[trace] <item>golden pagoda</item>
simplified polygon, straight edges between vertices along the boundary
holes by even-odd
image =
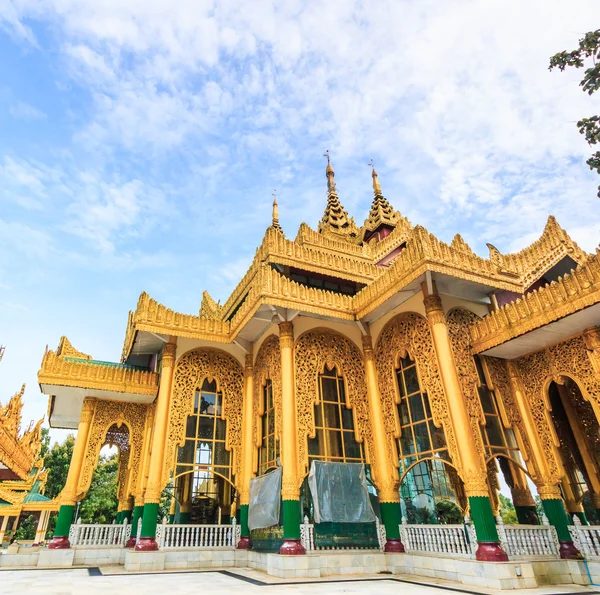
[[[9,540],[13,537],[21,519],[32,514],[37,517],[38,523],[34,543],[38,544],[44,541],[50,513],[58,510],[60,504],[43,495],[48,473],[44,470],[43,459],[39,458],[41,447],[41,431],[42,419],[35,424],[31,423],[27,429],[21,433],[21,415],[25,385],[4,406],[0,406],[0,548],[5,539]]]
[[[198,315],[175,312],[144,293],[129,316],[120,363],[101,362],[77,351],[64,338],[56,351],[46,351],[38,377],[42,391],[50,396],[49,425],[78,431],[52,548],[66,548],[74,506],[86,493],[103,444],[120,434],[119,511],[142,529],[127,542],[138,551],[155,550],[159,500],[164,493],[173,497],[170,522],[184,525],[226,523],[235,515],[242,529],[237,547],[302,555],[301,524],[305,515],[322,547],[347,543],[371,548],[376,541],[376,522],[319,522],[308,476],[317,463],[362,465],[375,515],[385,529],[385,552],[403,552],[400,523],[437,523],[469,515],[476,533],[478,561],[506,561],[497,526],[499,476],[508,485],[520,524],[540,524],[541,510],[535,506],[534,491],[540,498],[544,514],[558,535],[562,558],[580,557],[567,526],[574,514],[584,523],[600,511],[600,255],[583,252],[551,216],[538,241],[518,252],[506,254],[489,244],[489,257],[478,256],[458,233],[449,244],[410,222],[384,198],[377,172],[372,169],[373,201],[363,227],[358,227],[341,204],[330,159],[327,152],[327,204],[317,230],[302,222],[295,239],[288,238],[280,225],[278,207],[249,268],[223,305],[204,292]],[[274,471],[281,472],[281,517],[269,527],[249,528],[251,486]]]

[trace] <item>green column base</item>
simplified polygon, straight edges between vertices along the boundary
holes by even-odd
[[[474,525],[478,541],[488,543],[495,542],[499,542],[499,537],[492,509],[489,497],[477,496],[468,498],[471,512],[471,517]]]
[[[550,524],[554,526],[557,532],[559,541],[572,541],[570,533],[568,529],[569,519],[561,499],[549,499],[541,501],[546,515]]]
[[[584,557],[574,545],[568,528],[569,520],[563,502],[559,499],[549,499],[547,500],[542,500],[544,511],[550,523],[555,527],[560,545],[560,556],[564,559],[580,559]]]
[[[123,512],[123,520],[122,518],[123,524],[125,521],[126,520],[129,525],[131,523],[132,515],[133,510],[126,510],[124,511]]]
[[[72,523],[75,506],[73,505],[61,505],[60,507],[58,516],[54,533],[54,537],[68,537],[70,528]]]
[[[169,514],[168,521],[169,524],[174,524],[175,518],[175,514],[173,513],[171,514]]]
[[[282,504],[284,535],[283,534],[284,539],[290,539],[295,540],[300,539],[300,526],[301,522],[300,513],[300,504],[299,500],[283,500]]]
[[[123,511],[120,511],[116,513],[115,524],[122,524],[123,518]]]
[[[519,524],[528,524],[539,525],[540,523],[535,506],[515,506],[516,513]]]
[[[389,539],[400,539],[400,534],[399,526],[402,521],[401,507],[399,502],[380,502],[380,507],[382,520],[386,530],[386,537]]]
[[[155,538],[158,519],[158,515],[159,503],[146,503],[143,508],[141,538]]]
[[[483,496],[468,497],[470,507],[472,520],[474,525],[478,543],[478,548],[476,552],[476,560],[481,561],[500,562],[507,561],[508,557],[506,553],[501,547],[499,541],[499,537],[489,497]]]
[[[133,510],[133,514],[131,522],[132,526],[132,535],[134,538],[137,534],[137,526],[140,518],[142,518],[143,514],[144,506],[135,506]]]
[[[239,510],[240,516],[240,521],[241,537],[250,537],[250,532],[248,526],[248,514],[249,506],[250,505],[246,504],[241,505]]]
[[[251,546],[250,533],[248,526],[248,515],[249,505],[245,504],[240,506],[239,511],[239,518],[241,533],[239,542],[235,545],[237,549],[250,549]]]
[[[191,522],[191,513],[189,512],[180,512],[180,524],[190,524]]]

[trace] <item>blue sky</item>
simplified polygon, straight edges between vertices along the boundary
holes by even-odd
[[[99,359],[119,361],[128,312],[142,291],[181,312],[197,313],[204,288],[223,301],[246,269],[270,219],[271,193],[277,187],[282,227],[293,238],[302,220],[315,228],[325,206],[324,149],[331,149],[340,199],[360,225],[371,201],[369,159],[374,158],[386,197],[414,223],[421,223],[446,242],[458,231],[483,256],[489,241],[505,252],[521,248],[538,237],[551,213],[586,250],[594,250],[599,241],[600,211],[596,191],[598,180],[584,163],[588,148],[574,126],[578,118],[598,112],[598,101],[578,90],[579,72],[548,73],[549,55],[575,46],[577,38],[600,23],[600,5],[595,0],[572,0],[567,11],[559,0],[521,2],[513,0],[380,0],[376,2],[221,1],[107,0],[0,0],[0,343],[8,346],[0,368],[0,401],[4,402],[27,381],[24,421],[44,415],[47,404],[36,383],[36,374],[46,343],[53,349],[65,333],[77,348]]]

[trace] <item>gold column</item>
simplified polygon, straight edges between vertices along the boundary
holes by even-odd
[[[598,465],[589,449],[586,437],[583,432],[576,412],[571,402],[569,394],[565,386],[557,383],[557,385],[560,397],[567,416],[568,422],[573,433],[578,448],[590,481],[593,493],[600,494],[600,479],[598,475]]]
[[[425,297],[424,302],[426,313],[430,326],[442,382],[447,399],[450,417],[456,438],[459,460],[459,466],[462,470],[460,474],[463,480],[467,497],[489,497],[487,482],[487,471],[480,458],[472,432],[469,416],[455,364],[445,315],[442,307],[441,298],[436,294],[432,294]]]
[[[519,373],[517,364],[512,361],[507,361],[507,365],[512,391],[528,438],[530,443],[534,460],[533,463],[536,471],[535,484],[541,499],[554,499],[561,498],[561,492],[559,486],[559,478],[551,472],[533,416],[529,403],[527,399]]]
[[[399,528],[401,517],[398,468],[394,461],[398,459],[396,453],[388,451],[394,447],[388,439],[386,432],[374,356],[371,333],[369,332],[362,336],[366,382],[371,426],[375,451],[372,455],[371,460],[372,477],[378,491],[378,498],[381,505],[382,519],[386,528],[387,541],[385,548],[385,552],[403,552],[404,548],[400,540]]]
[[[450,419],[456,439],[459,462],[459,474],[463,480],[479,544],[476,554],[476,559],[482,561],[508,561],[506,553],[500,548],[498,535],[492,510],[487,481],[487,468],[478,453],[454,358],[446,319],[443,309],[441,299],[433,285],[434,293],[427,295],[427,288],[425,282],[422,287],[425,294],[424,305],[431,332],[441,378],[447,400]]]
[[[300,541],[300,511],[299,500],[301,479],[299,475],[297,412],[295,390],[294,341],[293,323],[289,321],[279,322],[279,335],[281,359],[282,405],[282,420],[281,461],[283,469],[282,478],[284,541],[279,553],[286,554],[305,554],[304,549]]]
[[[154,420],[154,427],[152,436],[147,487],[145,491],[141,535],[135,546],[135,551],[154,551],[159,549],[155,539],[159,504],[163,487],[165,462],[164,458],[170,413],[172,381],[176,356],[176,337],[171,337],[170,342],[164,345],[162,354],[160,382]]]
[[[552,472],[542,445],[540,434],[538,433],[530,406],[526,396],[516,362],[508,361],[507,365],[513,394],[530,443],[536,469],[536,476],[534,481],[546,515],[551,524],[555,527],[558,535],[560,547],[560,557],[566,559],[581,559],[581,554],[573,544],[568,527],[568,517],[565,509],[559,484],[560,479],[557,474]],[[560,474],[562,465],[555,457],[556,464]]]
[[[65,485],[60,495],[61,506],[65,505],[70,506],[75,505],[79,494],[79,483],[81,471],[86,454],[88,438],[96,402],[95,398],[86,397],[84,400],[79,423],[72,456]]]
[[[254,385],[253,370],[253,350],[251,344],[249,353],[247,353],[245,359],[244,382],[243,418],[242,431],[242,458],[241,462],[242,468],[240,471],[241,476],[239,484],[240,512],[241,538],[237,546],[238,549],[246,549],[250,548],[250,536],[247,522],[248,520],[248,508],[250,496],[250,483],[253,473],[253,459],[254,455],[253,432],[254,423],[253,398]]]
[[[159,390],[154,421],[154,429],[152,439],[148,483],[145,491],[144,504],[159,502],[161,493],[164,486],[162,485],[165,462],[164,457],[171,400],[171,389],[176,353],[176,338],[172,337],[169,343],[165,344],[163,349]]]

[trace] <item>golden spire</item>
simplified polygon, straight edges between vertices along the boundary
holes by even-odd
[[[368,240],[377,230],[383,226],[394,228],[402,217],[399,212],[395,211],[383,195],[377,173],[372,158],[368,165],[372,168],[372,174],[374,197],[368,217],[365,221],[363,228],[364,232],[364,237]]]
[[[328,195],[327,204],[324,214],[318,226],[318,231],[323,234],[332,236],[338,239],[341,237],[353,241],[359,237],[359,231],[354,222],[353,218],[349,217],[347,212],[340,203],[336,188],[333,168],[331,164],[329,150],[323,155],[327,157],[327,164],[326,171]]]
[[[382,195],[381,187],[379,182],[377,173],[374,167],[374,162],[372,158],[369,164],[372,168],[373,188],[375,197]]]
[[[274,197],[272,209],[272,226],[273,228],[281,231],[282,229],[279,223],[279,217],[278,204],[276,198],[276,188],[272,194],[273,198]]]

